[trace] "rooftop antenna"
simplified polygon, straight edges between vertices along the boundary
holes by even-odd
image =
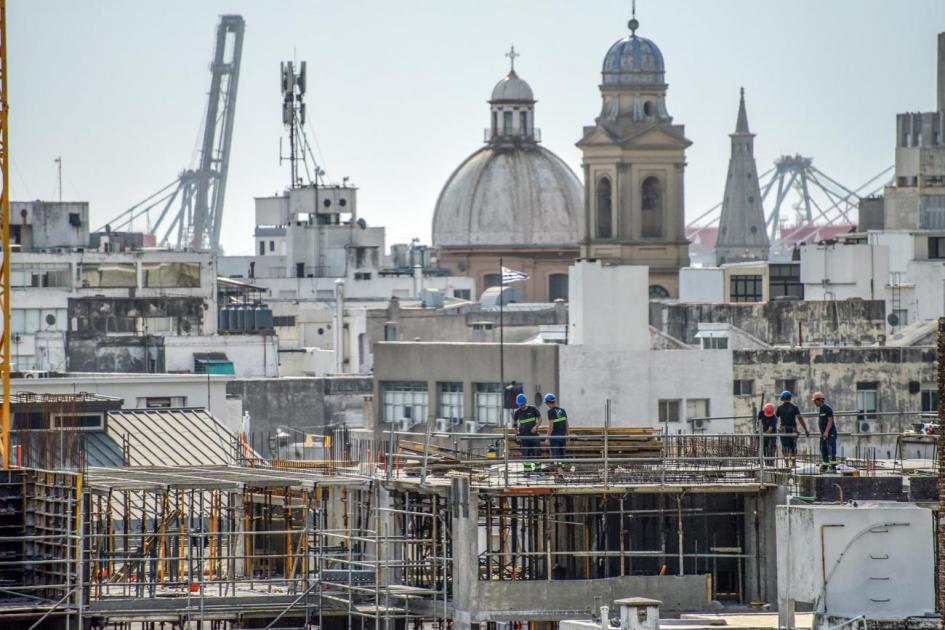
[[[512,45],[509,51],[504,55],[510,59],[510,73],[514,74],[514,68],[515,58],[522,56],[515,51],[514,45]]]
[[[306,61],[300,62],[298,73],[295,69],[295,62],[280,63],[281,90],[283,97],[282,115],[283,123],[289,130],[289,156],[283,156],[280,147],[280,164],[287,160],[290,164],[290,188],[295,188],[301,186],[301,179],[299,173],[298,162],[305,160],[303,141],[302,128],[305,122],[305,108],[304,97],[306,90]]]
[[[628,26],[631,31],[631,37],[635,36],[635,32],[639,26],[639,21],[635,18],[636,10],[636,1],[632,0],[632,16],[630,21],[628,22]]]

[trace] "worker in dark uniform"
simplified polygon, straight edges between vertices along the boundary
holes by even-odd
[[[836,456],[837,444],[837,432],[833,409],[825,403],[825,395],[818,391],[812,397],[812,401],[818,409],[818,425],[820,436],[821,465],[819,469],[821,473],[828,472],[835,473],[837,469],[837,460]]]
[[[798,421],[803,428],[808,438],[810,433],[798,407],[792,403],[792,393],[784,390],[780,395],[781,404],[775,412],[778,419],[781,438],[782,454],[789,469],[793,469],[796,463],[797,449],[797,427]]]
[[[518,441],[521,448],[523,458],[529,459],[538,458],[540,453],[538,430],[542,422],[541,412],[535,407],[528,404],[528,400],[525,394],[519,393],[515,400],[517,407],[512,417],[517,429]]]
[[[771,403],[766,403],[758,414],[758,425],[759,431],[763,436],[763,453],[769,465],[773,465],[777,455],[777,419],[775,415],[775,406]]]
[[[548,431],[551,456],[555,461],[556,466],[561,467],[565,458],[565,454],[568,431],[568,420],[566,411],[557,405],[556,396],[552,393],[547,393],[544,397],[544,401],[548,409],[547,415],[549,426]]]

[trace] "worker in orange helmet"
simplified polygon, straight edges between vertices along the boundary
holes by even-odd
[[[774,460],[777,456],[777,419],[775,415],[775,406],[771,403],[766,403],[758,413],[758,425],[760,433],[764,434],[763,441],[763,447],[764,457],[769,460],[769,464],[773,464]]]
[[[819,391],[813,394],[812,401],[818,409],[818,426],[820,437],[821,464],[819,471],[823,473],[828,471],[833,473],[837,472],[837,432],[833,409],[825,401],[825,394]]]

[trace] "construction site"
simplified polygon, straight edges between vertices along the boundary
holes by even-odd
[[[660,614],[668,617],[722,610],[769,610],[778,601],[776,507],[797,502],[843,506],[852,501],[896,501],[938,509],[939,460],[931,459],[908,470],[891,462],[852,461],[864,474],[823,477],[792,474],[779,462],[765,458],[754,435],[665,436],[656,430],[608,428],[575,430],[564,461],[524,459],[514,436],[506,432],[462,438],[435,434],[368,433],[338,428],[324,434],[322,460],[267,460],[256,454],[245,435],[237,438],[191,420],[133,423],[122,410],[104,412],[106,427],[58,448],[63,431],[43,431],[50,418],[89,418],[109,403],[88,395],[15,398],[11,449],[22,465],[3,472],[0,501],[0,625],[5,628],[80,628],[149,629],[506,627],[599,617],[601,607],[630,596],[661,601]],[[110,441],[117,445],[120,465],[98,466]],[[156,465],[175,450],[192,464]],[[886,586],[892,598],[901,586],[894,581]]]

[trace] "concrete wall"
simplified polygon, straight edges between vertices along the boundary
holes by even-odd
[[[801,246],[801,281],[804,285],[805,300],[845,300],[851,298],[858,298],[866,300],[882,299],[885,295],[885,286],[888,279],[889,267],[889,249],[886,245],[859,244],[807,245]]]
[[[569,289],[569,344],[603,348],[617,347],[631,351],[642,351],[648,349],[650,344],[646,306],[648,298],[649,276],[647,268],[642,266],[602,266],[600,261],[591,262],[579,261],[570,268]]]
[[[277,377],[279,373],[279,357],[277,339],[274,335],[214,335],[212,336],[167,336],[163,338],[164,344],[165,370],[169,372],[194,372],[194,353],[222,352],[233,364],[237,377]]]
[[[736,415],[750,415],[753,404],[757,405],[763,392],[767,401],[772,401],[779,391],[776,380],[797,379],[795,391],[796,401],[808,421],[815,420],[814,407],[809,401],[812,393],[819,390],[826,394],[828,402],[836,412],[857,411],[857,383],[876,382],[880,412],[916,411],[920,408],[921,392],[910,393],[910,382],[918,383],[921,389],[934,389],[936,381],[936,350],[931,347],[849,347],[845,348],[823,348],[740,350],[733,353],[734,379],[754,380],[754,397],[737,397]],[[836,422],[841,435],[838,447],[838,453],[852,456],[855,441],[842,434],[867,434],[860,439],[862,446],[879,446],[878,456],[892,458],[895,452],[895,436],[869,437],[874,433],[896,433],[918,421],[917,414],[877,416],[875,420],[868,420],[869,430],[864,432],[855,417],[837,417]]]
[[[574,611],[585,611],[594,614],[596,598],[600,598],[600,605],[608,605],[615,611],[614,601],[628,597],[645,597],[662,601],[661,611],[669,613],[704,611],[709,607],[707,575],[663,576],[638,576],[637,575],[593,580],[480,581],[478,587],[478,596],[473,617],[476,621],[512,621],[524,618],[558,620],[574,615]]]
[[[781,614],[786,615],[790,609],[789,600],[812,603],[816,612],[849,618],[862,615],[871,620],[900,620],[907,617],[932,614],[935,610],[933,521],[931,510],[907,504],[877,502],[852,506],[825,505],[777,507],[778,581]]]
[[[680,421],[667,424],[672,433],[693,431],[693,424],[686,422],[686,399],[709,399],[709,416],[731,416],[733,411],[732,378],[732,352],[727,350],[668,350],[633,352],[567,345],[560,348],[560,402],[568,411],[569,422],[576,426],[602,426],[604,417],[604,406],[607,399],[612,401],[611,425],[630,427],[659,427],[659,400],[679,400]],[[735,428],[730,419],[705,422],[701,430],[712,433],[730,432]]]
[[[372,383],[370,378],[355,376],[319,378],[268,378],[236,379],[227,383],[227,394],[240,397],[243,402],[243,409],[251,415],[251,432],[255,434],[257,447],[266,441],[264,437],[282,428],[316,431],[330,424],[343,424],[353,427],[362,426],[362,415],[366,397],[371,395]],[[266,452],[269,445],[259,446]]]
[[[724,271],[720,268],[714,267],[704,268],[688,267],[680,270],[680,281],[679,302],[696,303],[700,302],[715,303],[723,302],[727,299],[724,282]]]
[[[20,243],[24,249],[34,248],[41,249],[85,247],[89,243],[89,202],[64,202],[34,201],[24,202],[10,201],[11,226],[21,226],[21,236]],[[73,214],[78,215],[79,225],[73,225],[69,217]]]
[[[827,302],[803,301],[776,301],[759,304],[695,304],[654,302],[650,303],[650,323],[664,332],[690,344],[696,343],[695,336],[700,322],[729,323],[771,345],[794,345],[800,343],[826,343],[873,344],[885,331],[885,309],[883,301],[848,300]]]
[[[374,397],[378,424],[380,424],[383,405],[381,396],[382,384],[386,381],[420,381],[427,384],[428,400],[428,421],[433,421],[437,416],[439,382],[458,382],[463,384],[464,400],[464,422],[475,420],[474,392],[476,383],[500,383],[500,345],[491,343],[380,342],[374,346]],[[558,365],[559,346],[555,344],[504,344],[504,376],[507,383],[520,382],[530,399],[535,392],[559,392]]]

